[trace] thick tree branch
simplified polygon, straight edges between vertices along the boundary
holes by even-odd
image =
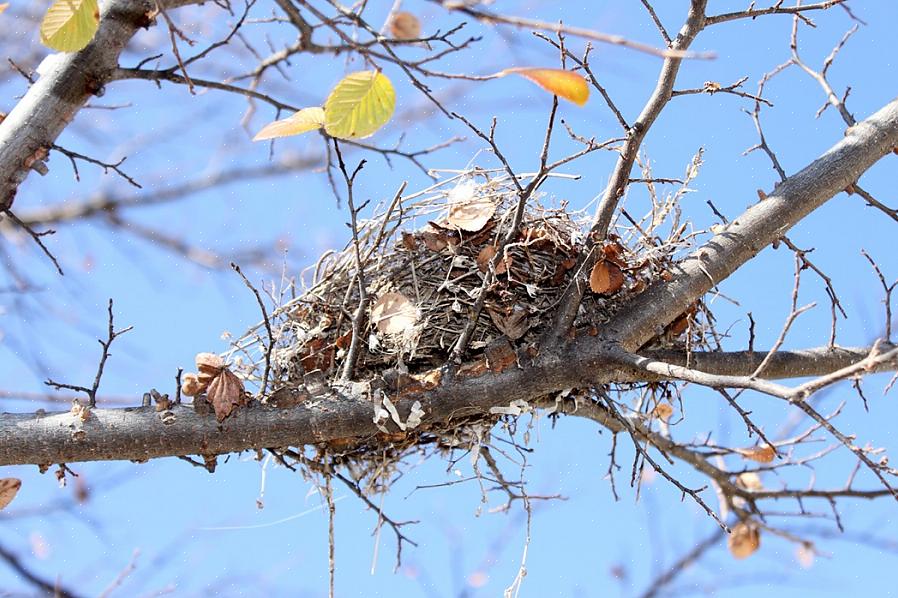
[[[256,448],[294,446],[324,442],[339,438],[369,438],[380,431],[373,421],[375,410],[366,385],[350,384],[340,389],[321,391],[316,395],[304,388],[295,392],[308,398],[300,405],[281,409],[257,405],[238,411],[220,424],[213,415],[198,415],[190,405],[173,405],[168,411],[156,412],[154,408],[92,409],[83,422],[79,413],[0,414],[0,465],[127,459],[141,461],[152,458],[192,454],[218,454]],[[413,401],[419,400],[425,412],[424,425],[488,413],[491,407],[506,406],[515,398],[546,406],[553,405],[552,395],[562,389],[589,387],[615,382],[633,382],[647,379],[637,368],[622,370],[616,363],[621,355],[593,336],[573,341],[563,356],[548,355],[533,365],[467,378],[460,376],[432,390],[415,394],[395,402],[403,420],[408,417]],[[819,349],[777,353],[764,373],[766,379],[824,375],[867,358],[871,349],[856,348],[848,349]],[[690,368],[707,365],[710,372],[727,372],[733,376],[751,374],[766,353],[741,352],[716,354],[693,353],[690,357]],[[671,362],[685,361],[685,354],[667,351],[650,354]],[[613,430],[617,428],[615,422],[599,413],[597,421]]]
[[[762,201],[754,205],[728,224],[726,228],[672,269],[673,278],[670,282],[658,281],[623,308],[608,325],[610,339],[620,342],[625,350],[634,351],[658,334],[694,302],[725,279],[764,248],[783,236],[788,230],[811,212],[855,182],[867,169],[898,146],[898,98],[849,130],[844,138],[807,167],[783,181]]]
[[[48,56],[43,63],[43,73],[0,124],[0,212],[11,207],[18,187],[26,177],[33,165],[42,161],[58,137],[92,96],[102,94],[103,88],[118,65],[118,58],[128,42],[138,30],[152,24],[151,15],[156,3],[150,0],[108,0],[102,4],[99,28],[93,40],[81,51],[74,53],[59,53]],[[164,0],[159,2],[167,9],[198,3],[202,0]]]

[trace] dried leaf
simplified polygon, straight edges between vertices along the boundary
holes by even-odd
[[[417,241],[414,235],[410,233],[402,231],[402,243],[405,248],[410,251],[416,250],[417,245]]]
[[[21,480],[16,478],[4,478],[0,480],[0,510],[6,507],[15,497],[21,486]]]
[[[422,236],[425,246],[432,251],[440,251],[445,248],[448,244],[447,236],[441,232],[424,232]]]
[[[496,248],[492,245],[486,245],[479,253],[476,262],[479,269],[485,273],[489,270],[490,263],[496,254]],[[508,255],[497,263],[496,268],[496,274],[501,275],[507,273],[512,261],[512,257]]]
[[[1,14],[9,7],[9,3],[0,3],[0,14]]]
[[[400,40],[411,40],[420,38],[421,34],[421,25],[419,19],[414,15],[408,12],[397,12],[390,21],[390,31],[392,38]]]
[[[595,264],[590,275],[590,288],[594,293],[603,294],[610,294],[615,292],[621,288],[624,282],[624,277],[620,268],[615,264],[606,260],[602,260]]]
[[[325,114],[324,109],[317,107],[311,107],[307,108],[303,108],[287,118],[269,123],[264,127],[253,137],[253,141],[258,141],[291,136],[319,129],[325,124]]]
[[[711,81],[706,81],[703,86],[703,90],[707,93],[712,94],[721,90],[721,85],[719,82]]]
[[[450,204],[448,218],[448,222],[452,225],[468,232],[476,232],[482,229],[487,223],[496,211],[496,204],[488,198],[480,198],[472,197],[460,199],[453,201],[450,193]]]
[[[669,403],[665,402],[660,402],[653,410],[653,416],[658,419],[665,422],[670,418],[673,413],[673,407]]]
[[[205,385],[199,381],[197,374],[193,373],[187,373],[182,377],[181,392],[187,396],[195,396],[201,393],[205,389]]]
[[[527,310],[521,306],[515,305],[509,315],[491,309],[487,309],[491,319],[498,329],[507,337],[511,340],[516,340],[522,337],[530,329],[530,324],[527,315]]]
[[[235,406],[241,405],[245,403],[244,392],[244,386],[241,380],[228,369],[223,369],[219,375],[215,378],[209,386],[207,394],[209,402],[211,402],[215,412],[218,421],[220,422],[230,415]]]
[[[372,307],[371,320],[381,334],[400,334],[416,323],[419,317],[418,309],[401,293],[386,293],[379,298]]]
[[[480,271],[486,273],[489,269],[489,263],[496,254],[496,248],[492,245],[486,245],[481,250],[476,258],[476,262]]]
[[[211,353],[198,353],[195,358],[196,367],[200,373],[203,373],[217,375],[224,367],[224,360],[219,355]]]
[[[732,555],[738,559],[744,559],[756,552],[760,545],[760,534],[757,526],[751,523],[740,522],[733,527],[732,531],[727,540],[728,547]]]
[[[502,71],[500,75],[517,74],[531,81],[550,93],[581,106],[587,102],[590,93],[588,85],[583,77],[570,71],[559,69],[537,68],[513,68]]]
[[[764,488],[760,476],[754,472],[744,472],[737,476],[736,482],[737,486],[749,491],[755,492],[756,491],[762,491]]]
[[[774,447],[766,445],[744,449],[737,449],[737,452],[745,458],[760,463],[769,463],[773,461],[776,455]]]

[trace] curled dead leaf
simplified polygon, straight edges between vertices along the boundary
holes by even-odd
[[[405,331],[416,323],[419,317],[418,309],[401,293],[386,293],[377,300],[371,309],[371,320],[381,334],[398,334]]]
[[[421,34],[421,25],[419,19],[414,15],[408,12],[397,12],[390,21],[390,31],[392,38],[400,40],[411,40],[420,38]]]
[[[487,309],[491,319],[498,329],[507,337],[511,340],[516,340],[522,337],[530,327],[530,323],[527,317],[527,310],[521,306],[515,305],[508,314],[491,309]]]
[[[595,264],[590,275],[590,288],[594,293],[603,294],[611,294],[619,290],[623,285],[624,281],[624,277],[620,267],[608,260],[601,260]]]
[[[652,413],[654,417],[660,420],[665,422],[669,420],[673,413],[673,408],[670,404],[665,402],[661,402],[654,408]]]
[[[196,373],[187,373],[182,377],[181,392],[187,396],[195,396],[203,391],[206,386],[200,382]]]
[[[736,449],[736,451],[745,458],[760,463],[769,463],[773,461],[776,455],[775,448],[767,444],[746,449]]]
[[[233,411],[234,407],[245,404],[244,387],[243,382],[229,370],[225,368],[220,373],[212,382],[209,386],[207,396],[215,411],[216,416],[219,422],[224,420]]]
[[[489,270],[489,266],[491,262],[496,254],[496,248],[492,245],[485,245],[476,258],[476,262],[480,270],[485,273]],[[512,261],[511,255],[507,255],[496,264],[496,274],[501,275],[507,273]]]
[[[16,478],[4,478],[0,480],[0,510],[6,507],[15,497],[21,486],[21,480]]]
[[[211,353],[198,353],[195,358],[196,367],[200,373],[216,375],[224,368],[224,361],[219,355]]]
[[[475,232],[481,230],[487,223],[496,211],[496,205],[491,199],[484,197],[477,197],[476,185],[471,181],[467,181],[455,187],[449,194],[449,211],[447,219],[450,225],[469,232]]]
[[[734,526],[727,540],[728,547],[731,553],[735,558],[740,559],[746,558],[758,550],[760,543],[760,533],[758,527],[752,523],[741,522]]]

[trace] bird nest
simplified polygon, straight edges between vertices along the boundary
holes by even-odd
[[[369,381],[390,371],[416,374],[445,364],[451,356],[466,361],[479,359],[496,340],[521,346],[533,345],[550,322],[563,292],[570,284],[586,242],[587,227],[581,213],[569,211],[564,201],[548,208],[545,196],[532,195],[518,215],[519,186],[501,171],[467,170],[420,192],[395,198],[375,211],[373,218],[358,222],[355,238],[340,252],[328,252],[302,277],[306,286],[298,296],[280,306],[270,319],[272,340],[270,388],[301,384],[310,373],[330,383],[350,373],[353,380]],[[631,235],[631,244],[616,235],[610,235],[589,278],[590,287],[574,324],[578,327],[599,327],[630,297],[641,292],[651,281],[666,275],[678,243],[644,242],[645,235]],[[260,324],[234,344],[235,352],[266,347],[265,329]],[[244,373],[249,379],[259,376],[265,351],[255,350]]]

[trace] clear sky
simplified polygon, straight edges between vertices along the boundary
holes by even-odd
[[[135,566],[112,595],[322,596],[327,594],[327,516],[313,485],[299,475],[248,454],[225,459],[213,476],[173,457],[140,465],[123,462],[72,465],[91,494],[85,504],[76,503],[76,482],[60,490],[52,473],[40,475],[33,466],[5,468],[0,477],[20,477],[24,484],[15,502],[1,514],[0,540],[33,570],[85,595],[99,595],[132,562]],[[49,243],[68,273],[61,281],[28,241],[3,240],[4,259],[26,273],[39,288],[25,295],[0,294],[0,389],[42,393],[46,377],[83,385],[93,378],[108,298],[114,298],[117,323],[135,327],[116,344],[100,394],[137,400],[150,387],[169,390],[177,367],[190,368],[197,351],[226,351],[223,331],[239,334],[259,319],[255,299],[232,272],[207,269],[98,219],[60,225]],[[715,522],[658,476],[647,476],[638,497],[629,484],[632,451],[621,442],[616,502],[607,478],[611,436],[588,421],[535,419],[525,476],[531,494],[564,496],[565,500],[535,501],[522,596],[635,596],[650,580],[715,530]],[[378,517],[346,489],[335,485],[337,596],[498,596],[512,582],[523,558],[526,516],[518,503],[507,513],[490,512],[504,503],[497,493],[484,505],[476,482],[416,490],[470,476],[470,460],[413,462],[383,501],[384,512],[395,519],[419,521],[403,529],[419,546],[403,548],[403,566],[394,574],[395,539],[387,526],[371,537]],[[126,108],[83,110],[59,144],[113,161],[128,155],[124,167],[150,191],[227,169],[265,165],[270,147],[248,139],[276,114],[260,104],[244,130],[245,99],[209,90],[192,97],[184,87],[135,81],[111,84],[99,104]],[[814,534],[821,556],[802,564],[794,543],[765,535],[759,553],[736,562],[723,547],[711,552],[673,584],[682,593],[713,593],[720,596],[891,595],[897,547],[894,500],[839,503],[845,534],[828,518],[791,522],[790,530]],[[257,247],[284,248],[291,275],[347,240],[347,211],[337,206],[321,171],[242,181],[175,202],[125,212],[128,219],[226,254]],[[749,100],[721,94],[676,98],[652,129],[643,147],[657,177],[680,177],[700,147],[705,163],[682,207],[697,229],[715,222],[706,200],[731,217],[757,201],[756,189],[771,190],[778,179],[764,154],[742,154],[757,141]],[[892,280],[897,274],[893,222],[843,193],[796,227],[789,236],[832,276],[849,319],[839,322],[839,343],[862,346],[882,332],[880,289],[859,249],[874,255]],[[433,88],[483,129],[497,116],[497,142],[518,170],[535,166],[551,99],[524,80],[511,77],[474,85],[434,79]],[[677,89],[748,78],[744,90],[753,93],[762,75],[788,59],[791,17],[773,16],[719,25],[702,33],[692,48],[716,53],[716,59],[685,61]],[[893,49],[898,3],[854,0],[850,7],[865,22],[843,48],[828,74],[838,94],[851,85],[848,107],[860,120],[896,96],[898,71]],[[794,66],[773,80],[764,95],[775,105],[763,111],[764,131],[788,174],[796,172],[841,138],[845,125],[832,109],[814,118],[825,98],[815,82]],[[748,311],[758,323],[756,347],[772,344],[788,314],[793,265],[791,252],[769,249],[721,287],[726,297],[712,301],[720,330],[731,328],[730,348],[745,347]],[[387,68],[398,95],[397,119],[373,140],[417,150],[460,134],[469,139],[428,157],[428,166],[449,169],[496,164],[470,132],[440,115],[420,116],[431,107],[396,68]],[[565,22],[659,46],[658,33],[638,2],[508,1],[494,3],[494,10]],[[443,69],[488,74],[512,66],[557,66],[557,53],[525,31],[489,29],[471,22],[464,32],[485,37],[472,51],[449,60]],[[591,66],[627,118],[634,119],[657,80],[660,59],[618,47],[597,46]],[[99,192],[140,195],[119,179],[84,164],[77,184],[65,157],[53,155],[48,177],[29,176],[16,201],[19,210],[88,198]],[[847,400],[842,428],[874,446],[898,447],[892,430],[898,411],[876,378],[868,384],[869,414],[849,388],[838,387],[821,400],[825,410]],[[340,58],[297,56],[287,80],[270,77],[268,90],[296,105],[317,105],[344,72],[362,67]],[[751,444],[740,421],[712,393],[686,389],[687,424],[673,434],[682,439],[709,432],[722,441]],[[582,178],[544,184],[548,198],[586,207],[603,190],[615,155],[597,153],[562,170]],[[389,165],[379,156],[354,152],[350,160],[369,158],[357,194],[378,201],[390,198],[402,181],[419,190],[430,180],[399,157]],[[819,26],[799,28],[800,55],[817,68],[854,22],[839,8],[811,16]],[[820,304],[795,325],[786,347],[821,346],[829,339],[829,307],[821,285],[809,277],[800,300]],[[618,135],[618,125],[597,93],[583,109],[563,102],[559,113],[577,133],[602,139]],[[220,31],[226,18],[213,5],[176,13],[185,30],[200,40]],[[865,174],[864,185],[885,203],[898,204],[894,190],[895,158],[889,157]],[[854,463],[838,453],[825,470],[796,472],[790,483],[844,480]],[[313,134],[276,143],[273,160],[321,153],[322,140]],[[457,23],[436,4],[416,0],[403,3],[430,31]],[[168,35],[161,27],[139,34],[122,63],[133,66]],[[788,414],[759,396],[746,395],[746,402],[773,432]],[[687,10],[685,1],[655,1],[667,29],[677,31]],[[224,48],[196,73],[210,77],[244,59]],[[7,566],[0,564],[0,593],[31,591]],[[2,78],[2,109],[8,110],[25,87],[19,78]],[[249,270],[255,281],[272,280],[281,266],[275,259],[266,268]],[[15,25],[16,34],[32,50],[38,46],[36,29]],[[3,411],[34,411],[35,403],[2,398]],[[710,0],[709,13],[737,10],[747,3]],[[261,2],[251,14],[260,20],[271,13],[274,3]],[[15,4],[2,18],[4,25],[27,9]],[[645,202],[644,189],[634,188],[627,202]],[[561,138],[553,150],[559,156],[574,146]],[[805,505],[815,513],[831,514],[825,503]],[[686,484],[705,482],[678,468]],[[509,477],[520,476],[519,468],[505,460]],[[581,52],[584,41],[571,37],[569,46]]]

